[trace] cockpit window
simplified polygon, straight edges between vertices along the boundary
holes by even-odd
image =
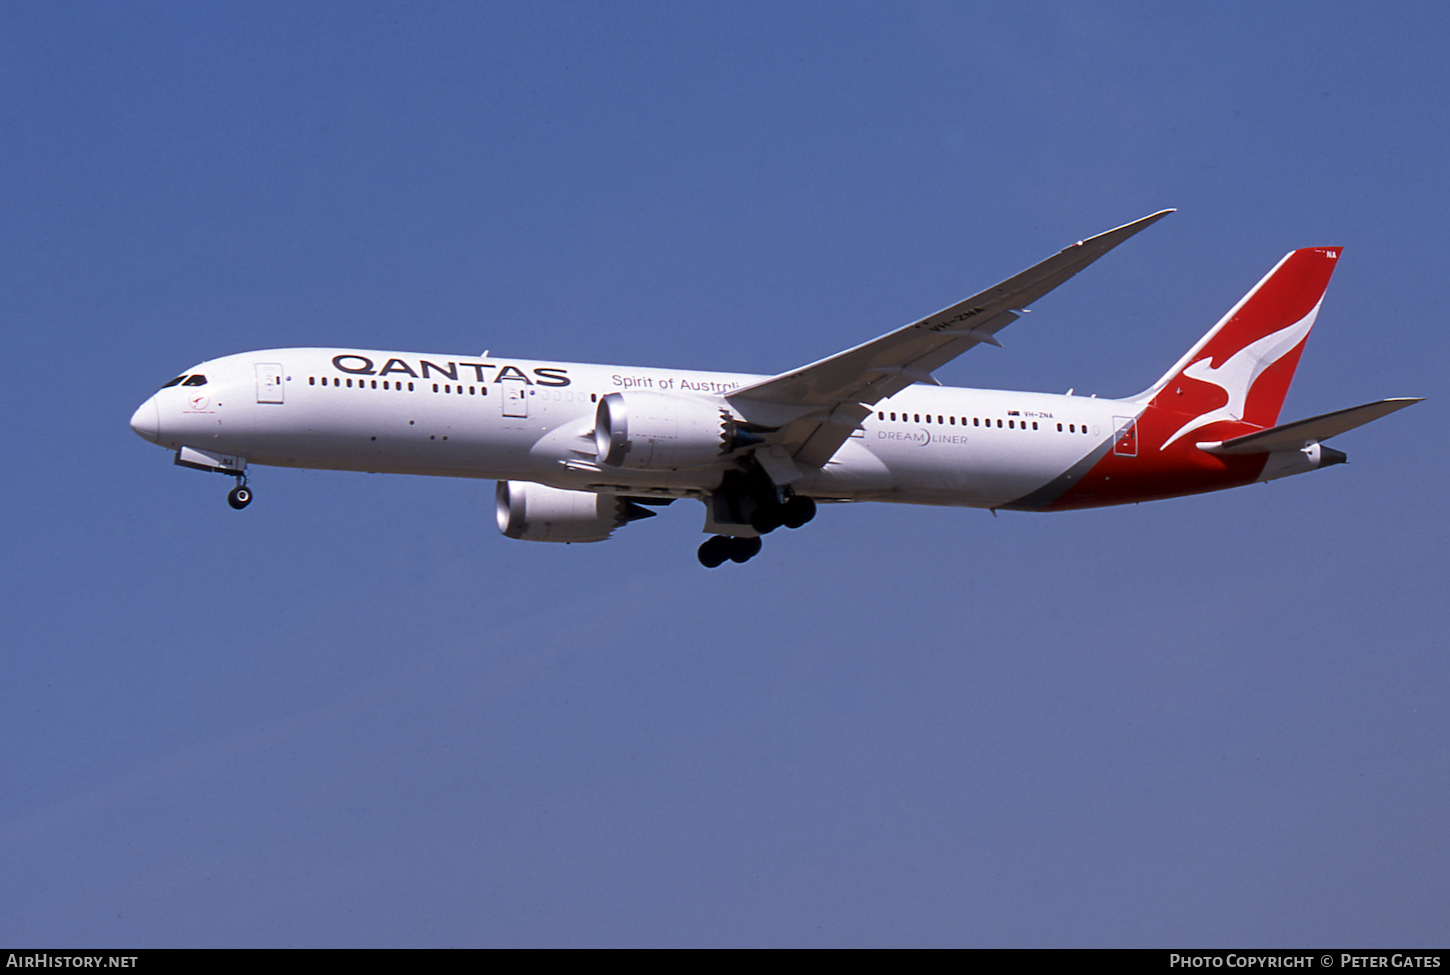
[[[179,376],[164,384],[161,388],[169,388],[181,384],[187,377],[185,376]]]
[[[185,379],[183,386],[196,386],[205,385],[207,382],[207,378],[203,375],[198,374],[196,375],[192,375]]]

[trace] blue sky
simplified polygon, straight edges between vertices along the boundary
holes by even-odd
[[[1441,946],[1450,934],[1445,809],[1450,798],[1443,364],[1447,16],[1428,4],[920,4],[7,4],[0,8],[0,139],[5,287],[3,662],[0,939],[41,946],[833,945]],[[698,567],[701,507],[683,502],[597,546],[507,541],[493,527],[492,483],[257,468],[251,508],[227,508],[224,480],[177,468],[126,428],[131,411],[162,382],[204,358],[261,347],[346,345],[777,373],[865,340],[970,295],[1077,240],[1165,207],[1180,210],[1037,304],[1032,315],[938,374],[952,384],[1125,396],[1146,387],[1290,248],[1346,246],[1284,412],[1286,420],[1401,394],[1430,400],[1335,441],[1351,464],[1234,492],[1119,509],[1046,516],[869,505],[833,507],[746,566]]]

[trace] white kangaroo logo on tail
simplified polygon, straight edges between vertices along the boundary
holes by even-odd
[[[1281,330],[1269,334],[1251,343],[1231,356],[1219,367],[1211,367],[1212,355],[1199,359],[1183,369],[1183,375],[1221,387],[1229,397],[1225,406],[1204,413],[1183,426],[1163,443],[1159,450],[1165,449],[1186,434],[1216,421],[1242,419],[1248,394],[1261,374],[1300,343],[1313,327],[1322,299],[1305,317]]]

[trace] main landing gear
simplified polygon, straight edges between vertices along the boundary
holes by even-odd
[[[707,568],[716,568],[728,560],[742,564],[759,553],[762,547],[761,535],[767,534],[779,527],[798,528],[809,522],[816,515],[816,502],[809,497],[792,496],[783,502],[772,499],[756,505],[749,518],[750,527],[761,534],[751,537],[714,535],[700,546],[698,553],[699,562]]]
[[[227,497],[228,504],[234,509],[240,510],[246,507],[252,500],[252,493],[246,483],[245,474],[237,476],[237,484],[229,493]]]
[[[698,557],[701,564],[708,568],[715,568],[728,560],[743,564],[761,551],[763,541],[758,537],[743,537],[715,535],[703,542],[698,551]]]
[[[783,502],[773,501],[757,505],[750,517],[751,527],[762,534],[766,534],[782,526],[792,529],[800,528],[815,517],[817,504],[812,498],[796,495]]]

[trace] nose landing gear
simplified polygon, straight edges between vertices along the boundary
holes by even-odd
[[[240,510],[246,507],[252,500],[252,493],[246,483],[245,474],[237,476],[237,484],[229,493],[227,497],[228,504],[234,509]]]

